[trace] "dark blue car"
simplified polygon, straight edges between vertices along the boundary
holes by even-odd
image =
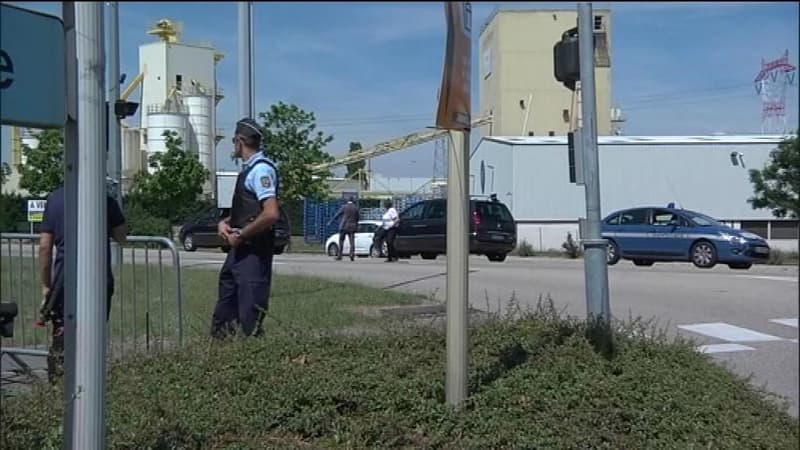
[[[606,217],[602,225],[602,238],[609,240],[608,255],[608,265],[614,265],[621,259],[630,259],[638,266],[651,266],[654,262],[669,261],[690,261],[699,268],[712,268],[718,263],[725,264],[734,269],[749,269],[754,262],[766,260],[769,256],[770,248],[766,240],[757,235],[727,226],[706,215],[692,211],[673,207],[671,203],[668,208],[658,207],[643,207],[618,211]]]

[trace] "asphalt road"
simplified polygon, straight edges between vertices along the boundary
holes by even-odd
[[[696,269],[691,264],[657,264],[652,267],[634,267],[629,261],[608,268],[612,314],[621,320],[631,317],[652,318],[670,333],[678,333],[696,340],[700,348],[741,375],[753,375],[753,383],[785,398],[793,415],[798,416],[798,292],[798,267],[776,266],[757,266],[745,271],[730,270],[726,265],[707,270]],[[471,257],[470,262],[470,303],[473,308],[496,311],[504,309],[513,297],[522,307],[535,306],[540,298],[549,296],[558,308],[571,315],[586,317],[583,260],[544,258],[509,258],[505,263],[490,263],[485,258]],[[392,264],[369,258],[336,262],[329,257],[313,255],[281,255],[276,257],[274,269],[277,273],[313,275],[343,280],[350,280],[381,288],[395,289],[445,300],[446,265],[444,255],[435,261],[405,260]],[[183,267],[218,269],[226,255],[218,253],[197,252],[181,254]]]

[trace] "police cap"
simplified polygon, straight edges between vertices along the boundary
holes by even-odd
[[[257,144],[260,144],[263,138],[261,130],[258,124],[252,118],[243,118],[237,122],[236,127],[235,134],[244,138],[248,141],[253,141]]]

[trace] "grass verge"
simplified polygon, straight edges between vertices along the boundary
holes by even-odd
[[[262,339],[211,344],[197,341],[185,349],[168,355],[139,355],[112,366],[109,378],[108,447],[116,449],[163,448],[363,448],[368,447],[487,448],[798,448],[798,424],[744,381],[695,351],[691,345],[631,329],[615,334],[615,351],[609,357],[599,354],[588,339],[585,325],[558,317],[550,306],[523,315],[519,320],[493,319],[471,329],[470,398],[459,412],[444,404],[445,336],[439,329],[398,324],[387,327],[380,336],[334,336],[277,329]],[[63,408],[58,388],[40,387],[28,395],[3,399],[2,449],[56,448],[61,441],[60,419]],[[375,299],[386,293],[373,289]]]
[[[379,327],[383,319],[368,320],[351,311],[354,306],[402,305],[417,302],[417,298],[402,293],[377,291],[357,284],[324,280],[313,277],[274,275],[270,300],[270,308],[264,323],[266,329],[307,330],[322,330],[354,326]],[[113,299],[109,327],[109,339],[123,354],[129,351],[144,350],[177,340],[177,304],[175,296],[174,272],[166,261],[162,270],[158,265],[128,264],[116,269],[116,291]],[[2,298],[17,301],[20,311],[15,323],[14,339],[4,340],[4,346],[26,346],[47,345],[47,330],[33,328],[32,323],[37,319],[41,298],[37,267],[39,262],[29,258],[4,258],[0,278]],[[207,335],[210,329],[211,317],[218,295],[218,270],[183,268],[181,281],[183,304],[183,335],[189,339]]]

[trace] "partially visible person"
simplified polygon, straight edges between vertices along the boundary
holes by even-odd
[[[48,358],[48,377],[52,383],[63,375],[64,345],[64,299],[65,223],[65,190],[62,185],[48,196],[40,231],[39,251],[40,271],[43,298],[51,300],[47,303],[52,307],[43,313],[52,323],[51,343]],[[123,245],[127,242],[128,227],[120,207],[114,198],[107,196],[107,235]],[[110,317],[111,301],[114,291],[114,280],[111,264],[110,244],[108,242],[106,247],[107,259],[106,275],[107,281],[106,321]],[[54,245],[56,249],[55,260],[53,260],[53,249]],[[76,254],[69,257],[75,258]]]
[[[384,203],[386,210],[382,218],[383,223],[382,227],[384,231],[384,239],[387,245],[387,258],[386,262],[395,262],[399,260],[395,249],[395,241],[398,225],[399,227],[399,216],[391,200],[387,199]]]
[[[351,196],[346,204],[342,205],[335,215],[328,223],[329,225],[338,218],[341,217],[339,228],[339,241],[338,252],[336,260],[342,260],[344,240],[346,236],[349,239],[350,249],[349,255],[352,262],[355,258],[355,236],[360,218],[360,213],[353,197]]]

